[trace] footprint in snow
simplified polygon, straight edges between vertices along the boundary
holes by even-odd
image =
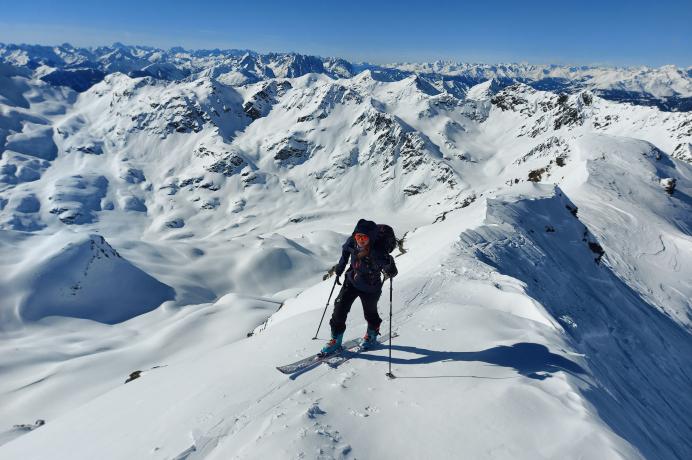
[[[444,331],[447,329],[439,326],[431,326],[427,327],[422,325],[418,326],[421,327],[424,331],[429,332],[437,332]]]
[[[365,411],[371,414],[375,414],[380,412],[380,410],[378,407],[374,406],[366,406],[365,409]]]
[[[364,417],[369,417],[369,414],[367,413],[361,412],[357,410],[353,409],[349,409],[349,413],[354,416],[359,417],[366,418]]]
[[[375,406],[366,406],[363,412],[353,409],[349,410],[350,414],[356,416],[365,418],[378,413],[381,412],[379,408]]]
[[[347,384],[356,374],[357,373],[353,370],[349,370],[351,371],[345,372],[340,374],[340,378],[338,382],[333,383],[332,386],[338,386],[342,388],[348,388]]]

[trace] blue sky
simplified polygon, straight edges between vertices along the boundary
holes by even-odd
[[[66,42],[82,46],[97,46],[118,41],[129,44],[142,44],[166,48],[178,45],[188,48],[247,48],[259,51],[294,51],[325,56],[338,56],[356,61],[367,60],[373,62],[448,60],[495,63],[514,62],[576,64],[655,65],[673,64],[692,66],[692,0],[621,1],[613,0],[568,2],[562,1],[408,1],[301,1],[152,1],[142,0],[98,1],[0,0],[0,42],[55,44]]]

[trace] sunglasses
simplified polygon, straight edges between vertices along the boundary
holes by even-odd
[[[369,241],[369,237],[365,234],[360,233],[356,233],[354,236],[355,240],[359,242],[365,242]]]

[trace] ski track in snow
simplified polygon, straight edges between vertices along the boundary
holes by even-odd
[[[306,387],[314,386],[326,379],[332,380],[331,386],[336,385],[333,381],[335,367],[324,365],[321,370],[309,369],[310,374],[309,381],[297,388],[290,381],[280,383],[271,387],[264,392],[262,396],[255,400],[253,406],[236,413],[231,427],[222,419],[209,431],[201,435],[193,436],[193,438],[199,438],[201,442],[195,440],[192,446],[174,458],[178,460],[190,460],[214,457],[208,457],[219,442],[236,435],[258,420],[264,420],[261,432],[266,433],[273,422],[285,415],[283,406],[283,402],[287,400],[292,402],[297,407],[313,404],[306,411],[308,418],[313,419],[325,414],[319,407],[317,402],[305,397],[303,401],[297,401],[294,397],[307,395]],[[415,293],[413,297],[402,302],[407,306],[393,314],[394,323],[400,326],[410,321],[414,317],[415,311],[423,309],[430,301],[426,291],[429,281],[426,281],[422,290]],[[351,447],[347,444],[343,445],[339,444],[340,438],[337,431],[330,432],[327,427],[315,421],[314,426],[316,432],[337,444],[331,450],[342,455],[350,453]],[[346,383],[356,375],[354,369],[340,373],[337,379],[341,388],[347,388]],[[365,409],[366,414],[356,413],[350,409],[351,414],[361,417],[367,417],[370,413],[379,411],[367,405]],[[428,301],[420,304],[412,311],[411,303],[421,296]],[[261,411],[256,410],[258,406],[271,396],[271,401],[265,404],[268,408]],[[259,434],[254,440],[259,440],[263,436]],[[268,413],[272,414],[266,419]],[[387,327],[385,322],[382,327]]]

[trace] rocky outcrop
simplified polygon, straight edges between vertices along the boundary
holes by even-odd
[[[524,155],[514,162],[518,165],[531,160],[548,158],[552,164],[553,160],[558,166],[564,166],[569,156],[570,150],[569,144],[562,138],[556,136],[552,136],[540,143]]]
[[[277,102],[288,90],[292,88],[291,84],[287,81],[278,82],[272,81],[261,86],[261,89],[252,95],[243,105],[243,112],[253,120],[260,118],[265,117]]]

